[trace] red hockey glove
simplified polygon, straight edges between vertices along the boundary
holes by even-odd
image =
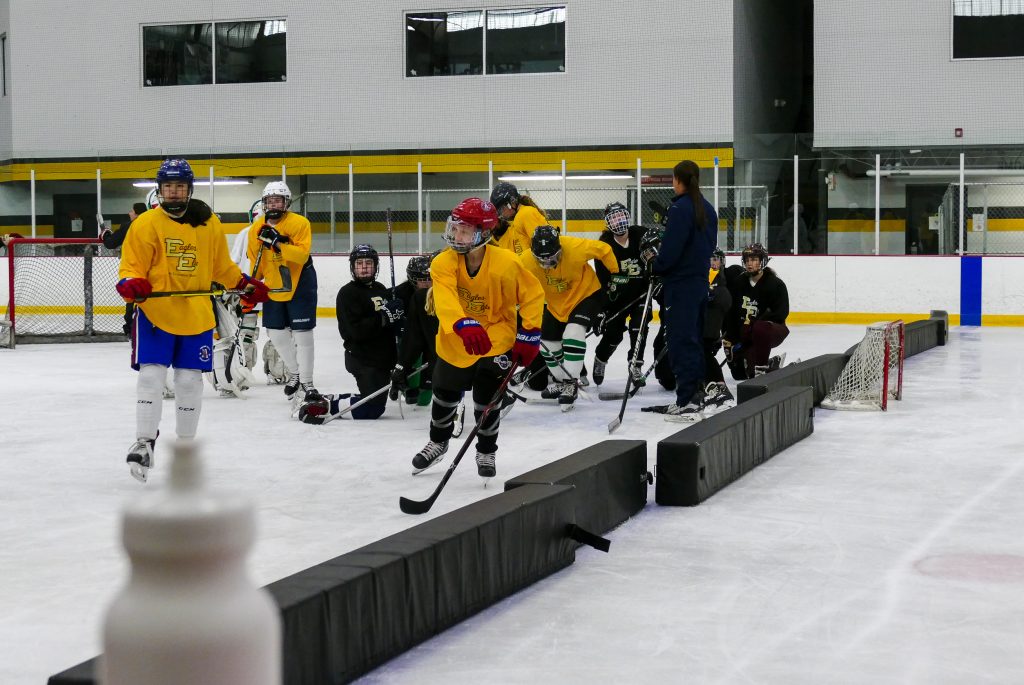
[[[240,297],[242,301],[248,304],[253,305],[267,301],[269,298],[269,290],[265,284],[261,281],[253,279],[243,273],[240,280],[234,288],[245,291]]]
[[[456,321],[453,327],[454,332],[462,339],[466,352],[472,355],[484,355],[491,350],[491,342],[486,332],[479,322],[473,319],[467,317]]]
[[[148,280],[144,278],[126,278],[120,280],[116,285],[116,290],[125,300],[137,302],[143,302],[152,292],[152,286]]]
[[[519,329],[512,350],[512,362],[523,367],[529,367],[536,357],[539,351],[541,335],[539,329]]]

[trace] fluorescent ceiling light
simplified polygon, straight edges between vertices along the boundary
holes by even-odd
[[[525,174],[515,175],[498,176],[499,180],[506,181],[518,181],[522,182],[535,181],[561,181],[563,177],[561,174],[537,174],[535,175]],[[604,174],[602,175],[569,175],[564,178],[567,180],[631,180],[635,177],[627,174]]]
[[[250,185],[253,181],[241,179],[214,179],[214,186],[233,186]],[[152,188],[157,187],[157,183],[153,181],[137,181],[132,183],[134,187],[143,188]],[[194,180],[194,186],[209,186],[209,180]]]

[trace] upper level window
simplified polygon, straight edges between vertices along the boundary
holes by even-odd
[[[286,20],[266,20],[264,21],[220,22],[216,23],[216,83],[228,83],[277,82],[286,80]]]
[[[425,76],[481,74],[483,66],[483,12],[479,10],[454,12],[419,12],[406,15],[407,76]]]
[[[561,72],[565,70],[565,7],[543,7],[539,8],[504,10],[488,10],[487,15],[487,57],[488,73],[528,73]]]
[[[143,26],[143,77],[145,86],[165,86],[222,83],[279,82],[286,80],[286,19],[270,19],[266,20],[147,26]]]
[[[530,8],[475,10],[452,12],[411,12],[406,14],[406,75],[412,77],[454,75],[561,72],[565,71],[565,6]]]
[[[953,0],[952,53],[954,59],[970,59],[1024,57],[1024,4],[1024,0]]]
[[[144,82],[145,86],[162,86],[208,84],[213,83],[212,23],[207,23],[151,26],[143,26]]]

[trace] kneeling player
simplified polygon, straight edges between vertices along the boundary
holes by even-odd
[[[524,268],[513,252],[487,243],[499,219],[493,204],[478,198],[469,198],[454,208],[447,224],[444,237],[450,247],[434,258],[431,265],[432,292],[439,325],[436,341],[437,360],[433,375],[433,396],[429,443],[412,459],[415,474],[442,460],[453,434],[456,412],[463,392],[471,391],[477,424],[513,365],[529,366],[538,353],[544,295],[538,280]],[[476,460],[479,476],[487,478],[495,476],[497,443],[500,414],[492,410],[478,430]],[[517,304],[522,323],[517,331]]]
[[[771,350],[781,344],[790,332],[785,322],[789,312],[789,300],[786,285],[773,269],[767,268],[767,264],[770,259],[766,250],[760,243],[754,243],[744,249],[742,255],[744,273],[729,282],[732,299],[732,307],[725,323],[725,333],[723,345],[732,373],[737,380],[755,377],[780,367],[785,355],[770,358]]]

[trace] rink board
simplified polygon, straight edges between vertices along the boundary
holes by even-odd
[[[476,502],[283,579],[266,587],[280,607],[283,630],[283,682],[290,684],[346,683],[513,593],[573,563],[577,544],[566,536],[567,528],[574,523],[574,488],[569,485],[535,485],[527,484]],[[77,685],[96,682],[96,658],[48,678],[49,685]]]
[[[690,426],[658,442],[655,499],[656,503],[665,506],[695,506],[781,451],[813,433],[813,390],[809,387],[788,387],[767,393]]]
[[[597,535],[607,532],[643,509],[647,501],[648,480],[647,461],[647,442],[642,440],[606,440],[506,481],[504,489],[508,490],[530,484],[572,485],[576,523],[582,528]]]

